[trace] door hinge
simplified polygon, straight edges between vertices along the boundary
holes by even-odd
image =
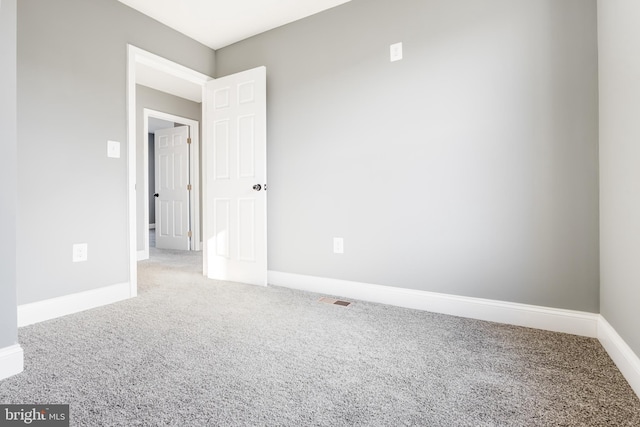
[[[191,238],[192,236],[192,231],[188,231],[188,237]]]
[[[192,190],[192,185],[190,184],[187,185],[187,190],[190,191]]]
[[[191,144],[192,142],[191,138],[189,138],[191,137],[187,138],[187,144]]]

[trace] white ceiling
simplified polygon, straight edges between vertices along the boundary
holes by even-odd
[[[317,13],[350,1],[351,0],[118,0],[125,4],[194,39],[213,49],[218,49],[255,35]]]

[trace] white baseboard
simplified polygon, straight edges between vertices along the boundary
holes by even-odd
[[[599,339],[601,343],[639,398],[640,396],[640,359],[602,315],[589,313],[484,299],[459,296],[340,280],[272,271],[268,271],[268,284],[317,293],[439,313],[457,316],[567,333]]]
[[[607,321],[603,316],[599,316],[598,331],[598,338],[601,343],[611,358],[637,395],[640,397],[640,359],[616,331]]]
[[[268,271],[268,284],[318,293],[427,311],[463,317],[578,335],[597,338],[599,314],[590,313],[477,298],[459,296],[416,290],[377,285],[273,271]]]
[[[0,349],[0,380],[4,379],[22,372],[24,368],[24,359],[23,350],[20,345],[16,344],[11,346]]]
[[[32,324],[44,321],[113,303],[130,298],[131,294],[131,288],[129,282],[64,296],[22,305],[18,305],[18,327],[26,326]]]

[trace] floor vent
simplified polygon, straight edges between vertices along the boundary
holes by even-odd
[[[319,302],[347,307],[352,304],[351,302],[324,297],[323,297],[321,298],[320,298]]]

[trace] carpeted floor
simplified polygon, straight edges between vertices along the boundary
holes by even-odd
[[[153,259],[139,263],[139,298],[19,329],[19,338],[25,352],[25,372],[0,383],[0,403],[70,403],[73,426],[312,426],[640,426],[640,402],[597,340],[361,302],[344,307],[318,302],[318,295],[274,287],[265,288],[206,280],[200,274],[200,254],[152,250]]]

